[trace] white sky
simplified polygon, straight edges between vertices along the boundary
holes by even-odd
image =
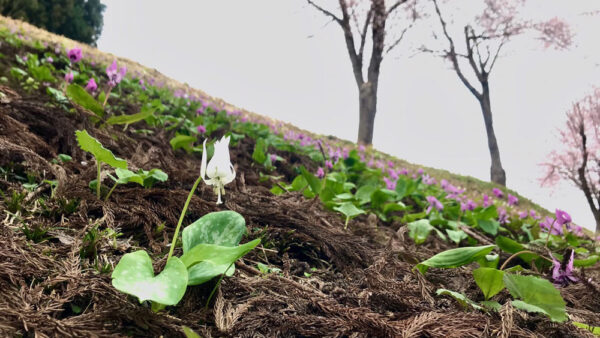
[[[107,7],[104,17],[104,30],[98,42],[99,49],[132,59],[239,107],[288,122],[311,131],[355,141],[358,125],[358,104],[357,91],[340,28],[300,0],[237,0],[203,1],[172,0],[167,2],[155,0],[103,0]],[[551,150],[559,147],[556,130],[564,124],[565,114],[570,105],[590,91],[593,85],[600,86],[600,18],[580,15],[581,11],[600,10],[598,0],[534,0],[529,8],[532,13],[565,16],[574,27],[576,45],[566,52],[545,51],[539,43],[530,39],[517,40],[498,61],[491,78],[491,92],[494,124],[509,187],[549,209],[560,208],[567,210],[581,226],[595,228],[592,215],[581,192],[567,184],[551,189],[539,187],[538,180],[542,174],[539,164]],[[380,80],[374,143],[375,148],[411,162],[488,180],[490,161],[483,121],[478,103],[460,82],[447,63],[427,55],[415,55],[401,46],[384,60]],[[417,41],[428,38],[417,29],[411,38]]]

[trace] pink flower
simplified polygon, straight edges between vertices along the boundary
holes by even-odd
[[[566,212],[562,210],[558,209],[556,209],[555,212],[556,220],[558,224],[562,226],[564,224],[570,223],[572,220],[571,216]]]
[[[198,133],[203,134],[206,132],[206,127],[203,125],[198,125],[197,128]]]
[[[494,195],[498,198],[503,198],[504,195],[502,191],[498,188],[493,188],[492,192],[493,192]]]
[[[97,85],[94,79],[95,78],[90,78],[85,88],[88,92],[92,93],[96,91],[97,89]]]
[[[518,204],[518,199],[517,197],[510,194],[508,194],[508,205],[509,205],[513,206]]]
[[[275,163],[277,160],[277,155],[275,154],[270,154],[270,159],[271,163]]]
[[[75,63],[79,62],[82,58],[82,52],[81,48],[73,48],[69,50],[67,54],[68,57],[71,62]]]
[[[519,217],[520,219],[524,219],[528,217],[528,212],[526,211],[522,211],[524,212],[519,212]]]
[[[387,177],[383,177],[383,179],[386,184],[386,188],[390,190],[395,190],[397,181],[393,180],[392,180]]]
[[[539,223],[541,229],[545,232],[550,232],[550,234],[555,235],[562,235],[563,233],[562,225],[559,225],[556,221],[556,220],[550,217],[546,217],[545,221]]]
[[[67,73],[66,72],[64,79],[67,83],[71,83],[73,81],[74,77],[73,73],[71,72]]]
[[[316,176],[321,179],[322,178],[325,176],[325,173],[323,168],[321,167],[319,167],[316,173]]]
[[[484,208],[489,207],[492,203],[492,201],[487,194],[484,194],[483,197],[483,206]]]
[[[126,66],[121,67],[118,71],[117,68],[117,63],[116,58],[109,67],[106,68],[106,74],[109,80],[108,82],[109,86],[113,87],[120,83],[121,81],[124,77],[126,73]]]
[[[573,274],[574,266],[573,268],[574,258],[574,252],[575,251],[571,250],[570,259],[566,262],[561,263],[553,257],[552,258],[553,261],[552,278],[556,286],[567,286],[568,284],[577,282],[579,280]]]
[[[433,208],[437,209],[439,211],[443,210],[443,205],[436,197],[432,196],[427,196],[426,199],[429,204],[429,206],[426,211],[427,214],[429,214]]]
[[[326,168],[330,170],[333,169],[333,164],[330,160],[326,160],[325,163]]]

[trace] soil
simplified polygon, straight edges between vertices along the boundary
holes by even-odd
[[[547,317],[513,310],[506,290],[499,297],[504,306],[500,313],[485,313],[463,308],[450,297],[434,295],[438,287],[464,293],[473,300],[483,300],[468,267],[457,269],[430,269],[425,277],[413,271],[414,264],[452,246],[431,236],[425,244],[416,247],[403,224],[384,223],[371,216],[361,216],[351,221],[347,231],[339,214],[327,211],[317,199],[305,199],[300,193],[270,194],[270,185],[259,181],[259,170],[252,162],[253,139],[245,138],[229,150],[239,176],[227,186],[223,204],[218,206],[211,188],[201,184],[191,202],[184,226],[211,211],[232,210],[244,215],[249,233],[243,241],[262,238],[262,245],[237,262],[235,276],[223,280],[213,300],[205,307],[209,294],[217,281],[189,288],[181,303],[156,314],[147,306],[111,287],[110,272],[123,254],[142,248],[155,255],[157,272],[164,266],[166,249],[189,190],[199,174],[200,158],[180,150],[174,152],[169,145],[170,132],[156,130],[151,137],[135,133],[135,124],[126,130],[109,126],[96,128],[83,110],[70,114],[49,105],[44,94],[28,94],[0,85],[0,91],[7,95],[0,104],[0,166],[5,171],[0,177],[0,189],[5,196],[0,206],[0,334],[9,337],[183,337],[182,326],[188,326],[204,337],[522,337],[584,337],[592,335],[569,324],[553,324]],[[97,175],[94,160],[77,146],[74,131],[84,128],[133,168],[160,168],[169,174],[169,180],[147,189],[130,185],[118,187],[107,202],[98,200],[87,184]],[[560,289],[572,319],[600,325],[600,299],[597,286],[582,278],[583,282]],[[48,183],[23,195],[20,203],[11,203],[13,194],[23,192],[21,177],[29,177],[38,183],[45,179],[59,181],[53,199]],[[291,180],[298,164],[311,165],[309,160],[295,154],[277,153],[288,160],[275,171]],[[262,274],[256,267],[258,262],[281,269],[281,273]],[[60,154],[69,154],[74,160],[60,165],[51,162]],[[25,233],[34,229],[43,231],[37,240],[28,239]],[[123,234],[115,239],[103,234],[90,239],[94,233],[108,234],[108,229]]]

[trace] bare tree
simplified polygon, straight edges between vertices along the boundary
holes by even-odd
[[[560,131],[560,141],[564,148],[558,151],[553,151],[548,157],[548,162],[542,164],[547,170],[542,180],[542,185],[554,185],[561,179],[570,181],[583,192],[596,222],[596,233],[600,233],[600,87],[579,102],[575,103],[567,114],[567,122],[565,128]]]
[[[372,143],[375,117],[377,108],[377,96],[381,63],[385,55],[399,45],[405,34],[418,17],[416,9],[416,0],[395,0],[388,3],[384,0],[338,0],[339,7],[335,11],[341,12],[334,15],[334,10],[328,9],[317,1],[307,0],[310,5],[339,25],[342,30],[359,94],[359,126],[357,142],[368,145]],[[400,9],[404,9],[406,25],[396,31],[396,36],[389,42],[385,41],[390,27],[386,26],[391,16],[403,20],[396,14]],[[371,44],[370,59],[367,64],[365,60],[365,49],[367,43]],[[368,42],[369,33],[371,38]]]
[[[543,41],[546,47],[553,46],[559,49],[567,48],[571,43],[571,33],[568,25],[556,18],[547,21],[535,23],[522,19],[518,15],[524,0],[483,0],[483,11],[457,31],[451,30],[439,0],[431,0],[440,26],[442,39],[446,39],[447,47],[440,52],[423,46],[422,51],[433,53],[449,61],[460,80],[479,103],[484,121],[491,160],[491,181],[506,186],[506,175],[501,163],[500,152],[493,125],[492,108],[490,94],[490,75],[500,55],[502,49],[511,38],[534,29],[540,33],[539,39]],[[454,4],[458,1],[447,0],[447,4]],[[463,6],[472,6],[470,2]]]

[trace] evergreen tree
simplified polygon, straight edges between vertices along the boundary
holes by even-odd
[[[0,14],[25,21],[54,33],[60,34],[75,40],[93,45],[95,45],[102,31],[103,21],[103,12],[106,6],[101,4],[99,0],[0,0]]]

